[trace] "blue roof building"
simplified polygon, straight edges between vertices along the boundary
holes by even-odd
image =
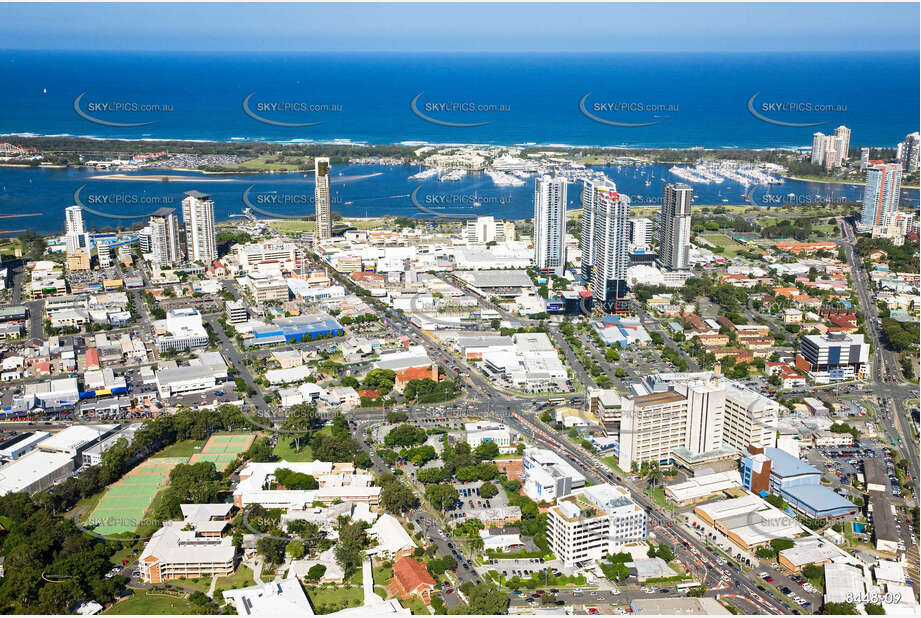
[[[344,334],[344,330],[338,321],[330,315],[322,313],[275,319],[272,325],[253,329],[254,339],[258,342],[279,342],[283,340],[289,343],[295,343],[307,339],[316,339],[323,337],[340,336]]]
[[[853,503],[826,487],[820,484],[822,472],[810,464],[797,458],[783,450],[775,448],[764,448],[764,455],[771,461],[770,480],[770,489],[772,493],[781,497],[795,510],[810,518],[823,519],[835,519],[855,513],[858,508]]]

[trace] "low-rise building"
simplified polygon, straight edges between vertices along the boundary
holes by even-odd
[[[573,490],[585,487],[585,477],[571,465],[551,450],[532,447],[524,450],[522,461],[524,480],[524,491],[533,500],[540,502],[551,502],[558,497],[570,494]]]

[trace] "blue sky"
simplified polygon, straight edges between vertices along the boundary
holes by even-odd
[[[919,3],[786,3],[564,4],[426,4],[80,4],[0,3],[0,48],[207,51],[479,51],[502,52],[516,51],[577,52],[604,51],[858,51],[919,49]]]

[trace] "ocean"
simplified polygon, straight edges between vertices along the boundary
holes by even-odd
[[[41,52],[1,51],[0,58],[0,133],[88,136],[133,139],[342,142],[385,144],[406,142],[510,144],[547,144],[692,148],[811,147],[812,133],[845,124],[852,129],[851,145],[893,146],[918,127],[920,59],[912,53],[610,54],[247,54],[239,53]]]
[[[4,51],[0,53],[0,134],[87,136],[99,138],[378,144],[499,144],[695,148],[809,148],[814,131],[829,132],[842,123],[852,128],[851,145],[893,146],[918,127],[919,60],[916,54],[889,53],[831,54],[305,54],[49,52]],[[0,168],[0,213],[36,215],[0,220],[0,234],[30,228],[43,233],[61,232],[64,207],[83,203],[89,223],[97,229],[133,223],[161,206],[178,208],[184,191],[195,189],[212,194],[220,220],[251,207],[263,216],[302,216],[313,212],[313,179],[302,174],[209,176],[176,172],[190,182],[104,180],[105,173],[79,169]],[[408,180],[419,167],[358,165],[333,167],[333,209],[346,216],[421,215],[531,217],[533,180],[520,187],[496,187],[486,175],[472,174],[457,182]],[[786,180],[783,184],[749,190],[737,184],[695,185],[694,203],[776,205],[832,200],[858,201],[862,187]],[[637,205],[658,205],[664,182],[678,180],[662,165],[603,169]],[[578,207],[579,185],[569,188],[570,207]],[[902,192],[908,203],[918,206],[917,190]]]

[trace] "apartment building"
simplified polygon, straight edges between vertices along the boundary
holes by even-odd
[[[645,511],[635,503],[625,488],[608,484],[603,484],[585,488],[559,499],[557,505],[550,508],[547,513],[547,539],[552,550],[565,567],[581,566],[585,563],[602,559],[606,554],[625,544],[646,541],[647,516]]]

